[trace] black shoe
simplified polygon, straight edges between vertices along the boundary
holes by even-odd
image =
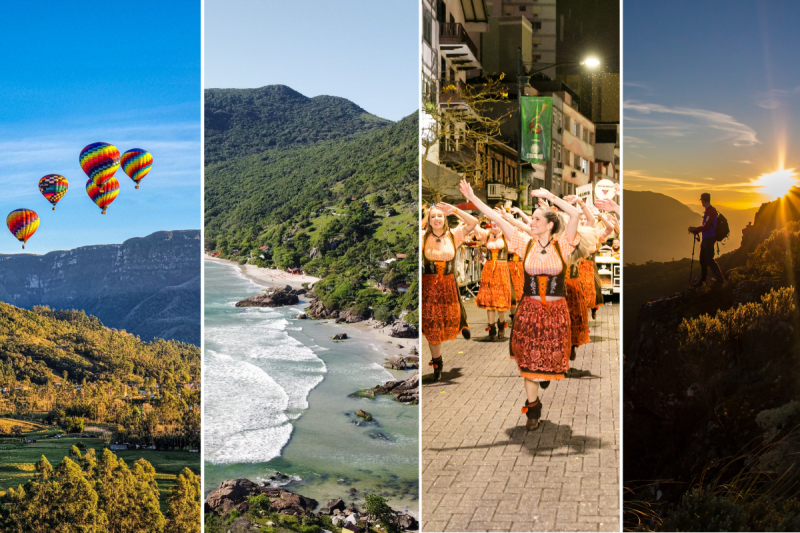
[[[526,425],[526,430],[533,430],[538,428],[542,410],[542,405],[541,400],[537,399],[532,402],[526,402],[522,408],[522,412],[525,413],[528,419]]]
[[[433,381],[438,381],[442,373],[443,367],[443,361],[441,357],[437,359],[431,359],[429,365],[433,367]]]
[[[497,336],[497,328],[495,324],[490,324],[486,329],[489,333],[488,339],[491,341],[495,340]]]
[[[591,317],[594,321],[596,318],[597,308],[592,308],[591,311]]]
[[[569,356],[570,361],[574,361],[576,358],[576,346],[572,346],[571,349],[570,358]]]
[[[497,322],[498,336],[501,339],[505,337],[505,333],[506,323],[498,320]]]
[[[470,340],[471,336],[471,333],[469,328],[463,328],[461,331],[461,333],[464,339],[469,340]]]
[[[540,383],[539,381],[539,386],[543,389],[545,389],[549,387],[550,383],[550,381],[541,381]]]

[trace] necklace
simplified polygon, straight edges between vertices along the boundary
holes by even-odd
[[[546,255],[547,253],[547,248],[550,244],[552,241],[552,236],[551,238],[548,242],[542,249],[540,253],[543,255]],[[539,245],[541,246],[540,242]]]
[[[435,232],[432,232],[432,234],[435,238],[436,236],[436,241],[437,243],[441,242],[441,238],[444,236],[444,232],[442,235],[436,235]]]

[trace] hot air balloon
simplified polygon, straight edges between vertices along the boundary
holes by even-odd
[[[86,182],[86,191],[89,196],[102,210],[102,214],[106,214],[106,209],[117,197],[119,190],[119,183],[117,179],[112,177],[102,186],[97,186],[91,178]]]
[[[24,250],[26,241],[37,231],[40,222],[37,213],[31,210],[22,208],[12,211],[7,217],[7,225],[10,231],[19,241],[23,243],[22,247]]]
[[[97,142],[86,146],[81,152],[79,158],[80,165],[88,177],[94,181],[96,185],[103,186],[111,179],[118,168],[120,163],[120,154],[117,148],[107,143]]]
[[[124,172],[136,183],[136,189],[139,189],[139,183],[149,172],[151,168],[153,160],[152,156],[148,151],[141,149],[135,148],[125,152],[121,157],[120,162]]]
[[[38,185],[40,191],[47,201],[49,201],[53,206],[52,210],[56,210],[56,205],[66,193],[68,189],[68,180],[63,176],[56,174],[51,174],[41,178]]]

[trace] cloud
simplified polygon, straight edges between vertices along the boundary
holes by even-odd
[[[735,162],[743,164],[752,164],[752,161],[746,160],[736,160]]]
[[[795,87],[787,90],[783,89],[773,89],[765,93],[760,93],[757,97],[756,105],[765,109],[776,109],[782,106],[787,98],[800,94],[800,86]]]
[[[625,169],[623,173],[623,181],[627,188],[633,179],[634,182],[641,181],[663,183],[669,185],[676,185],[670,189],[697,190],[705,188],[703,184],[693,181],[683,179],[659,177],[648,175],[641,171]],[[639,186],[634,183],[629,186]]]
[[[693,108],[664,106],[660,104],[645,103],[629,100],[624,103],[624,109],[640,113],[644,115],[667,115],[689,119],[693,123],[722,132],[724,139],[729,141],[735,146],[751,146],[762,143],[758,139],[755,131],[750,127],[735,120],[732,116],[713,111]],[[664,134],[675,136],[683,135],[686,130],[692,130],[691,124],[685,124],[671,125],[662,123],[653,127],[655,129],[661,128]],[[624,117],[627,123],[628,117]],[[634,126],[636,130],[641,128]]]

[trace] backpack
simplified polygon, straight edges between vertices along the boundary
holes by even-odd
[[[730,229],[729,224],[727,220],[722,213],[718,211],[717,214],[717,223],[715,235],[716,242],[720,242],[729,237],[730,233]]]

